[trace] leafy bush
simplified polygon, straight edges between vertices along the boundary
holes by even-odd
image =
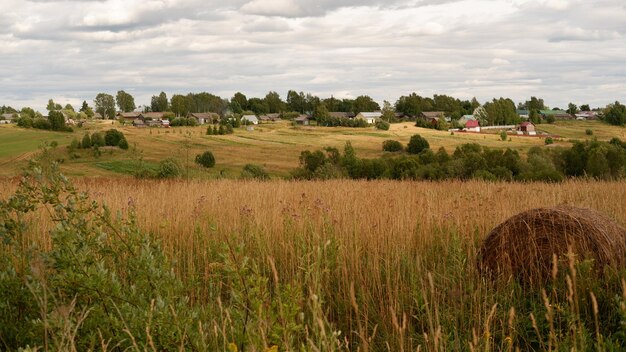
[[[215,159],[213,154],[209,151],[205,151],[204,153],[200,154],[198,154],[195,158],[195,162],[200,165],[206,168],[211,168],[215,166]]]
[[[115,129],[111,129],[107,131],[106,130],[104,137],[105,145],[108,146],[118,146],[121,140],[125,138],[122,132],[119,131]]]
[[[198,124],[197,120],[194,118],[190,117],[188,118],[181,117],[177,118],[171,119],[170,126],[174,127],[185,126],[197,126]]]
[[[83,137],[81,144],[81,148],[85,149],[90,148],[91,148],[92,144],[92,141],[90,136],[89,133],[85,133],[85,134]]]
[[[241,178],[246,179],[268,180],[271,178],[267,172],[262,166],[253,164],[246,164],[243,169],[241,173]]]
[[[585,131],[586,135],[590,135],[589,136],[593,135],[593,130],[589,129],[586,129]]]
[[[375,122],[375,127],[380,130],[389,130],[390,126],[390,123],[383,120],[379,120]]]
[[[122,138],[118,144],[118,147],[121,149],[125,150],[129,149],[129,145],[126,139],[124,137],[123,140]]]
[[[52,126],[49,120],[44,118],[37,118],[33,120],[32,127],[37,129],[50,130],[51,130]]]
[[[553,144],[554,142],[552,138],[551,137],[547,137],[544,142],[547,145]]]
[[[156,176],[159,178],[172,178],[179,177],[182,173],[182,168],[178,161],[172,158],[167,158],[160,162],[159,165]]]
[[[407,152],[411,154],[418,154],[422,152],[424,150],[429,149],[429,144],[427,140],[422,137],[418,134],[412,136],[407,146]]]
[[[101,132],[96,132],[91,135],[91,145],[95,147],[102,147],[106,144],[104,136]]]
[[[502,141],[506,141],[508,136],[507,137],[507,132],[503,130],[503,131],[500,132],[500,138]]]
[[[403,146],[399,141],[393,140],[387,140],[383,142],[382,147],[383,151],[392,152],[396,152],[401,151],[403,150]]]

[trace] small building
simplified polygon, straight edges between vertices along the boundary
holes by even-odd
[[[362,112],[356,115],[355,119],[361,119],[365,120],[367,124],[373,124],[382,116],[382,112],[378,111],[379,112]]]
[[[440,117],[444,117],[445,119],[445,113],[440,111],[433,111],[431,112],[422,112],[421,117],[425,118],[426,119],[439,119]]]
[[[11,113],[7,113],[0,115],[0,124],[9,124],[13,122],[16,118],[17,114]]]
[[[136,127],[142,127],[140,128],[146,127],[146,122],[145,124],[144,120],[138,118],[134,120],[132,124]]]
[[[139,112],[119,112],[116,116],[117,119],[120,119],[127,123],[132,123],[137,119],[141,119],[142,114]]]
[[[307,126],[311,123],[310,122],[308,115],[301,115],[295,118],[294,117],[294,122],[299,125],[303,125]]]
[[[262,115],[258,117],[259,121],[266,122],[267,122],[271,121],[270,117],[266,115]]]
[[[103,117],[100,113],[96,112],[94,112],[93,119],[103,119]]]
[[[241,118],[242,123],[246,123],[250,124],[257,125],[259,122],[258,118],[254,115],[243,115]]]
[[[220,118],[219,114],[210,112],[206,113],[191,113],[189,116],[193,118],[201,125],[209,123],[213,123],[218,122]]]
[[[468,120],[465,125],[465,131],[472,132],[478,132],[478,134],[481,130],[480,125],[478,120]]]
[[[281,120],[281,114],[279,113],[272,113],[264,115],[268,117],[270,121],[277,121]]]
[[[517,132],[518,130],[518,134],[532,135],[536,135],[536,130],[535,125],[531,122],[527,121],[522,123],[518,126]]]
[[[141,118],[144,120],[162,120],[164,117],[165,113],[163,112],[148,112],[146,113],[142,113],[140,117]]]

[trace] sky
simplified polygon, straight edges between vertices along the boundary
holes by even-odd
[[[482,103],[496,97],[509,97],[518,103],[532,96],[543,98],[550,107],[566,107],[569,102],[601,107],[617,100],[626,101],[626,0],[229,0],[95,0],[91,1],[19,0],[0,0],[0,105],[30,106],[43,112],[48,99],[78,107],[84,99],[91,105],[98,92],[113,94],[122,89],[134,96],[137,104],[149,104],[151,96],[163,91],[169,95],[204,91],[228,98],[239,91],[250,97],[263,97],[268,91],[277,91],[284,100],[289,89],[313,93],[321,97],[351,98],[367,94],[380,103],[414,92],[421,95],[446,94],[462,99],[477,97]]]

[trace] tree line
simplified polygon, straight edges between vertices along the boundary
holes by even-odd
[[[515,150],[509,148],[505,150],[493,149],[474,143],[458,146],[451,155],[443,147],[434,152],[430,147],[428,141],[415,134],[405,148],[399,141],[390,140],[383,143],[383,150],[392,152],[380,158],[368,159],[358,158],[350,142],[346,143],[342,154],[337,148],[328,147],[322,150],[310,151],[303,151],[300,156],[300,166],[291,172],[291,176],[296,179],[325,179],[346,178],[355,179],[434,180],[457,179],[466,180],[471,179],[513,181],[535,181],[558,182],[570,177],[590,177],[596,179],[620,179],[626,177],[626,143],[615,137],[608,143],[595,140],[583,142],[578,141],[570,148],[548,148],[532,147],[525,159]]]
[[[120,89],[115,96],[105,93],[99,93],[94,99],[92,108],[85,100],[78,112],[69,104],[64,107],[50,99],[47,106],[48,111],[61,111],[70,118],[92,118],[96,113],[105,118],[114,119],[117,111],[130,112],[140,109],[144,112],[169,112],[178,117],[185,117],[192,113],[216,113],[222,116],[234,114],[253,114],[257,115],[280,114],[293,117],[299,114],[306,114],[328,126],[348,125],[349,123],[338,118],[331,118],[328,112],[343,112],[355,115],[361,112],[380,111],[384,113],[383,120],[394,122],[400,117],[416,117],[425,112],[441,112],[453,121],[459,120],[462,116],[471,115],[478,119],[482,125],[505,125],[517,123],[519,119],[518,109],[529,112],[531,122],[542,123],[540,112],[547,110],[562,110],[557,107],[550,109],[541,98],[533,97],[516,105],[512,99],[502,97],[493,99],[482,104],[475,98],[464,100],[445,95],[437,95],[426,97],[413,93],[399,97],[394,104],[385,101],[382,107],[368,95],[362,95],[353,99],[322,98],[312,94],[289,90],[284,101],[276,91],[270,91],[263,97],[248,97],[239,91],[228,99],[206,92],[182,94],[174,94],[170,99],[164,91],[152,97],[149,105],[137,107],[133,95]],[[603,108],[595,108],[601,118],[608,123],[622,126],[626,124],[626,107],[617,101]],[[31,108],[25,107],[18,111],[9,106],[1,106],[0,114],[12,113],[35,118],[43,116]],[[571,115],[592,109],[588,104],[577,105],[571,102],[565,111]]]

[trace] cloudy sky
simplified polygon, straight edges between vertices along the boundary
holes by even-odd
[[[85,99],[90,103],[98,92],[114,93],[121,88],[133,94],[138,104],[149,104],[151,96],[163,91],[169,94],[207,91],[227,98],[239,90],[248,96],[262,96],[274,89],[284,98],[289,89],[342,98],[368,94],[378,101],[391,100],[414,91],[421,95],[448,94],[464,99],[476,96],[481,102],[501,95],[521,102],[532,95],[543,97],[548,105],[563,107],[570,101],[599,107],[616,100],[626,101],[626,0],[214,0],[104,0],[98,1],[0,0],[0,105],[29,106],[43,110],[48,99],[78,105]]]

